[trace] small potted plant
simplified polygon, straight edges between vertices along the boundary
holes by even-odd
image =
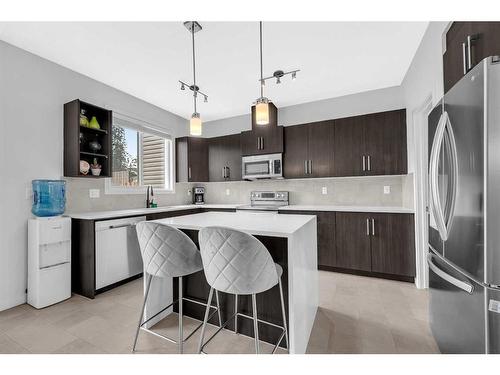
[[[97,163],[97,158],[94,158],[93,162],[90,166],[91,172],[93,176],[99,176],[101,172],[101,165]]]

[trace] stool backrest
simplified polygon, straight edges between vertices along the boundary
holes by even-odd
[[[255,237],[246,233],[225,227],[206,227],[199,231],[199,242],[204,271],[208,284],[217,290],[223,292],[242,295],[259,293],[269,289],[278,284],[278,277],[275,264],[269,252],[263,244]]]
[[[202,265],[200,253],[192,240],[184,233],[176,228],[169,226],[152,222],[143,221],[137,224],[136,228],[144,266],[144,271],[151,275],[161,277],[174,277],[183,276],[202,270]]]

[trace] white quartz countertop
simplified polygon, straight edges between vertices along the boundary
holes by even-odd
[[[100,211],[66,213],[64,216],[70,217],[75,219],[92,220],[98,220],[133,216],[164,212],[185,210],[201,208],[214,209],[236,209],[243,206],[248,206],[245,204],[208,204],[200,205],[189,204],[185,205],[168,206],[153,208],[146,208]],[[402,207],[367,206],[333,205],[290,205],[278,208],[281,211],[291,210],[294,211],[318,211],[359,212],[382,213],[413,213],[414,210]]]
[[[119,210],[99,211],[75,213],[67,213],[64,215],[75,219],[92,220],[98,220],[102,219],[124,217],[164,212],[203,208],[212,209],[235,209],[242,204],[209,204],[199,205],[190,204],[186,205],[167,206],[154,208],[147,208],[131,209]]]
[[[414,210],[412,209],[396,206],[393,207],[389,206],[354,206],[350,205],[346,206],[338,205],[289,205],[280,208],[279,210],[282,211],[290,210],[293,211],[326,211],[349,212],[358,212],[381,213],[414,213]]]
[[[239,211],[237,212],[209,212],[193,214],[183,216],[161,219],[153,221],[182,229],[199,230],[208,226],[220,226],[227,227],[242,231],[254,235],[259,235],[277,237],[287,237],[293,234],[312,220],[316,220],[315,215],[281,215],[275,212],[255,212]]]

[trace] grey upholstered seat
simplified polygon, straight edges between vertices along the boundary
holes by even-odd
[[[144,330],[171,342],[178,344],[179,353],[183,353],[183,343],[191,337],[202,325],[201,324],[184,339],[183,326],[183,301],[205,305],[207,310],[215,309],[212,315],[218,312],[219,326],[222,322],[218,293],[216,293],[216,308],[211,306],[212,292],[207,304],[184,297],[183,277],[190,275],[203,269],[201,255],[193,241],[184,232],[172,227],[152,222],[143,221],[137,224],[136,228],[144,266],[146,286],[142,308],[132,350],[135,351],[140,329]],[[178,299],[144,321],[144,313],[153,277],[169,278],[178,277]],[[173,305],[178,304],[179,337],[177,341],[143,327],[149,321]]]
[[[254,337],[256,353],[260,352],[258,323],[263,323],[283,330],[273,350],[274,354],[284,337],[288,348],[288,335],[282,282],[283,268],[274,262],[267,248],[255,237],[246,233],[229,228],[215,226],[202,228],[199,232],[199,239],[201,256],[206,279],[211,288],[209,293],[208,304],[211,303],[214,290],[234,295],[234,314],[204,343],[205,328],[209,317],[209,307],[206,308],[198,349],[199,353],[203,352],[203,348],[234,318],[234,332],[238,334],[238,317],[252,319],[254,327]],[[272,288],[277,285],[279,286],[281,310],[283,321],[282,327],[275,324],[258,318],[257,309],[256,295]],[[238,295],[251,295],[252,305],[252,317],[238,311]]]
[[[227,293],[241,295],[257,294],[267,290],[278,284],[279,278],[277,267],[265,246],[253,236],[243,232],[223,227],[207,227],[200,230],[199,235],[200,248],[204,271],[208,284],[215,289]]]
[[[178,229],[169,226],[151,222],[144,221],[137,224],[136,228],[145,270],[149,275],[160,277],[176,277],[188,275],[202,270],[203,268],[200,253],[191,239],[184,233]]]

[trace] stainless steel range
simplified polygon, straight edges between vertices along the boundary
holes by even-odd
[[[250,200],[251,204],[246,206],[240,206],[238,210],[269,211],[278,211],[279,207],[287,206],[289,203],[289,193],[286,191],[253,191],[250,195]]]

